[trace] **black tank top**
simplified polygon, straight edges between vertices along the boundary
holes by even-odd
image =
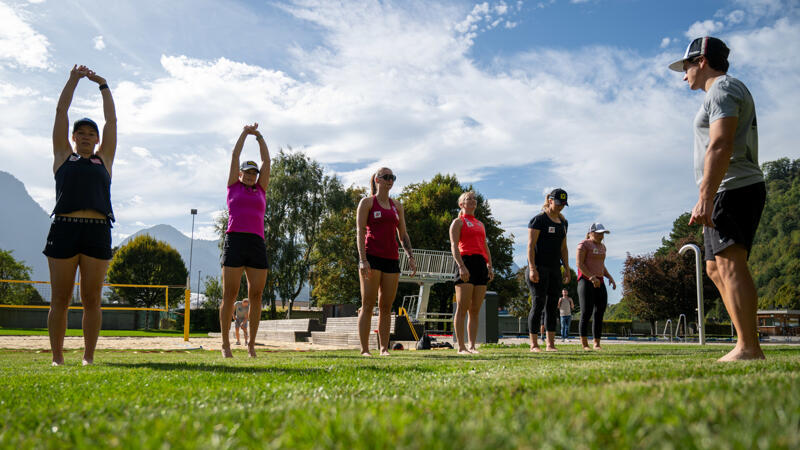
[[[97,155],[93,155],[89,158],[84,158],[73,152],[55,173],[56,189],[56,203],[52,214],[64,214],[83,209],[92,209],[104,214],[112,223],[114,219],[110,198],[110,190],[111,178],[103,163],[102,159]]]

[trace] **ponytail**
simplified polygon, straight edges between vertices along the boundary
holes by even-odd
[[[386,170],[392,170],[387,167],[381,167],[373,174],[370,180],[371,195],[374,196],[377,194],[377,185],[375,181],[375,179],[381,171]]]

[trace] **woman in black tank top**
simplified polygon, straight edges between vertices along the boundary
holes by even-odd
[[[77,269],[80,269],[80,291],[83,310],[83,331],[85,347],[83,365],[92,364],[102,319],[100,306],[102,286],[111,257],[111,223],[114,219],[110,198],[111,173],[116,147],[116,119],[114,103],[106,80],[84,66],[74,66],[59,98],[53,131],[54,173],[56,184],[56,205],[53,211],[54,219],[49,232],[44,253],[48,258],[52,292],[48,323],[53,365],[63,365],[63,343],[67,322],[68,305],[72,296]],[[102,96],[105,122],[101,142],[98,125],[89,118],[80,119],[74,123],[70,141],[68,111],[78,81],[84,77],[98,84]]]

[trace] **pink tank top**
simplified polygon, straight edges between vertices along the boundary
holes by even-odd
[[[488,263],[488,256],[486,250],[486,241],[485,228],[481,222],[471,215],[461,215],[462,225],[458,247],[460,255],[482,255]]]
[[[366,253],[370,255],[393,260],[399,260],[398,244],[396,237],[396,232],[399,222],[399,214],[393,200],[390,199],[390,208],[386,209],[381,207],[377,198],[373,195],[373,203],[367,219],[366,236],[365,241]]]
[[[241,232],[257,234],[264,239],[264,220],[266,205],[266,194],[264,189],[257,183],[252,187],[248,187],[239,181],[227,187],[227,203],[229,214],[228,226],[226,232]]]
[[[604,273],[604,262],[606,254],[606,249],[603,243],[598,244],[590,239],[586,239],[578,244],[577,249],[579,250],[583,250],[584,255],[584,259],[583,263],[592,275],[597,275],[598,277],[602,277]],[[579,269],[578,272],[578,278],[584,278],[588,279],[588,276],[584,276]]]

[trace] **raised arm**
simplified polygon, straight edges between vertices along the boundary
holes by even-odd
[[[404,208],[400,202],[395,202],[398,211],[399,219],[397,232],[402,246],[408,258],[410,267],[412,271],[412,278],[416,273],[417,269],[415,259],[413,255],[413,249],[411,245],[410,239],[407,233],[406,225],[404,217]]]
[[[237,182],[239,178],[240,162],[240,157],[245,139],[249,133],[247,127],[249,126],[245,126],[238,139],[233,149],[227,186],[231,186]]]
[[[116,150],[117,138],[117,120],[113,98],[110,90],[105,79],[91,71],[86,76],[93,82],[97,83],[101,93],[103,104],[104,119],[105,123],[103,128],[102,139],[98,152],[108,171],[111,172]]]
[[[359,203],[357,211],[357,228],[356,232],[357,246],[359,257],[359,269],[364,279],[368,279],[370,274],[370,265],[368,261],[365,247],[366,229],[369,212],[372,206],[373,198],[371,197],[367,197],[362,199]]]
[[[536,283],[539,281],[539,275],[535,263],[535,246],[539,236],[540,230],[532,228],[529,228],[529,238],[527,250],[528,260],[529,274],[529,278],[531,282]]]
[[[69,123],[68,112],[75,90],[80,79],[88,74],[88,69],[84,66],[79,67],[76,65],[71,69],[69,77],[60,95],[57,106],[52,136],[54,157],[54,173],[73,150],[69,138]]]
[[[459,277],[463,282],[467,282],[469,279],[469,272],[465,265],[458,249],[458,244],[460,240],[460,236],[463,223],[459,217],[453,220],[449,229],[449,233],[451,246],[451,253],[459,269]]]
[[[252,128],[252,134],[255,135],[259,148],[262,164],[257,182],[266,192],[269,183],[271,167],[271,162],[268,148],[264,138],[261,133],[257,129],[259,123],[255,123]]]

